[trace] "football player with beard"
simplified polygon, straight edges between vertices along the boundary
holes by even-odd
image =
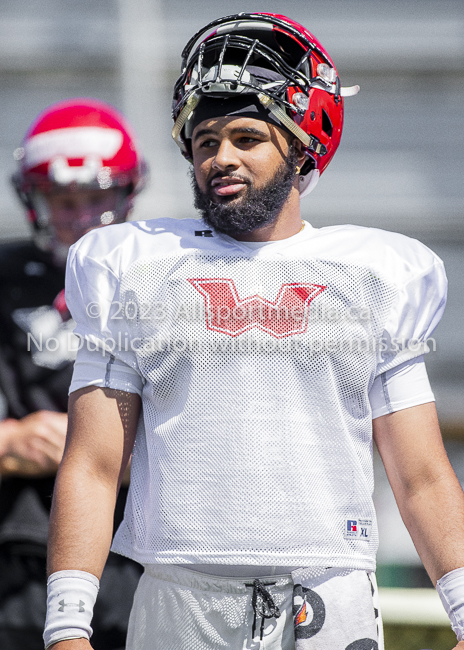
[[[21,147],[14,152],[19,166],[12,180],[32,227],[33,239],[3,243],[0,247],[0,400],[2,407],[0,429],[0,648],[34,650],[43,646],[42,634],[45,617],[46,585],[46,552],[49,516],[54,480],[64,449],[67,424],[67,397],[78,341],[72,333],[74,326],[64,299],[65,262],[69,247],[89,230],[126,220],[132,208],[134,198],[144,185],[146,174],[145,165],[129,125],[113,107],[97,100],[77,98],[57,103],[44,110],[28,129]],[[124,647],[130,604],[120,594],[123,587],[127,595],[135,590],[141,568],[130,560],[112,554],[102,582],[102,600],[96,611],[94,648],[115,649]],[[124,507],[127,485],[120,493],[115,524],[119,523]]]
[[[126,649],[130,650],[252,649],[374,650],[383,646],[374,570],[378,536],[373,500],[372,442],[375,438],[405,523],[448,612],[462,650],[464,629],[464,496],[444,451],[423,359],[429,338],[442,314],[446,297],[446,279],[441,261],[421,243],[393,233],[352,226],[315,228],[301,219],[300,198],[312,190],[338,148],[343,123],[343,97],[356,94],[358,87],[343,88],[332,60],[317,39],[301,25],[281,15],[259,13],[230,16],[213,21],[194,36],[184,48],[181,75],[174,88],[173,137],[193,167],[192,184],[202,221],[159,219],[90,232],[69,252],[66,296],[81,342],[70,391],[70,423],[68,441],[54,496],[50,543],[47,620],[44,645],[60,650],[84,650],[90,647],[92,610],[111,541],[111,522],[115,500],[128,458],[133,452],[130,490],[123,520],[111,549],[146,566],[134,599]]]

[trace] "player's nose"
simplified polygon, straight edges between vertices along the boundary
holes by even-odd
[[[225,138],[220,142],[215,156],[212,162],[212,167],[223,172],[227,169],[237,169],[240,165],[240,161],[237,149],[230,140]]]

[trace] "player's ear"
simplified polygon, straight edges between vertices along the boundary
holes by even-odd
[[[303,167],[304,164],[306,160],[306,155],[304,151],[304,146],[302,142],[297,138],[293,138],[292,144],[294,148],[297,155],[298,161],[297,163],[300,168]]]

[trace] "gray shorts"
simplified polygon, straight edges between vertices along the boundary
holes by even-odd
[[[231,650],[383,650],[382,630],[377,601],[377,591],[374,574],[363,571],[328,569],[313,576],[283,575],[254,578],[231,578],[205,574],[176,566],[164,565],[148,565],[145,570],[136,592],[130,619],[126,650],[213,650],[224,648]]]

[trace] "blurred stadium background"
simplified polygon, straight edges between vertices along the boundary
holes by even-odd
[[[29,236],[26,222],[8,182],[14,167],[12,154],[35,115],[53,102],[73,96],[89,96],[108,101],[123,111],[134,125],[151,168],[151,187],[140,197],[134,219],[168,216],[179,218],[192,216],[187,166],[170,137],[171,88],[178,72],[181,49],[193,32],[215,17],[243,11],[284,12],[313,31],[332,55],[345,85],[360,84],[362,93],[346,100],[345,130],[340,150],[314,193],[303,202],[303,217],[316,226],[346,222],[398,231],[422,240],[444,258],[450,282],[448,310],[436,333],[437,353],[429,356],[428,365],[448,452],[460,480],[464,482],[464,274],[462,270],[464,246],[464,187],[462,155],[464,140],[464,3],[460,0],[326,0],[246,1],[236,0],[85,0],[0,0],[0,239]],[[377,460],[377,500],[381,538],[378,578],[382,588],[388,649],[451,648],[454,638],[397,512],[385,475]]]

